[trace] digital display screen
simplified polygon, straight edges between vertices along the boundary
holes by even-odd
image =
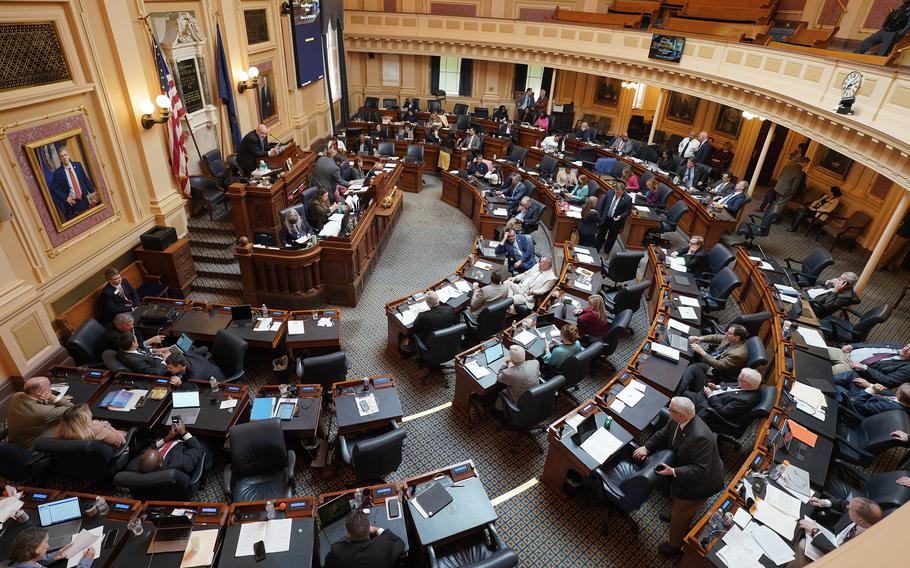
[[[375,385],[384,384],[391,381],[391,378],[387,377],[378,377],[373,379],[374,386]]]
[[[390,487],[385,487],[376,490],[376,495],[378,496],[382,496],[387,495],[392,493],[392,488]]]
[[[301,386],[300,391],[305,392],[315,392],[315,387],[302,387]]]
[[[32,493],[30,497],[34,500],[43,500],[48,498],[48,495],[43,493]]]
[[[89,374],[89,376],[94,377],[98,377],[102,376],[102,372],[100,371],[90,371]]]
[[[304,501],[302,502],[297,502],[290,504],[291,509],[298,508],[306,508],[308,504],[308,503]]]
[[[332,310],[326,310],[322,313],[325,317],[332,316],[336,315],[336,311]]]
[[[453,473],[455,474],[459,474],[467,472],[469,468],[467,465],[461,465],[453,469]]]
[[[165,384],[169,382],[169,379],[156,379],[156,381],[155,382],[159,384]]]
[[[238,386],[229,386],[225,389],[229,392],[240,392],[241,388]]]
[[[318,20],[312,23],[296,23],[291,20],[297,82],[297,87],[303,87],[324,77],[321,23]]]
[[[649,58],[662,61],[673,62],[679,62],[683,53],[686,38],[682,37],[668,36],[660,34],[653,34],[649,50]]]
[[[731,500],[727,498],[721,506],[721,509],[726,510],[731,504]]]
[[[216,514],[218,510],[215,508],[209,507],[205,507],[201,509],[201,514]]]
[[[117,503],[113,505],[115,509],[125,510],[129,510],[130,506],[126,504],[122,503]]]

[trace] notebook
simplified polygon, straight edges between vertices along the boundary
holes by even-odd
[[[276,399],[271,397],[267,397],[265,398],[258,398],[254,399],[250,417],[250,421],[268,419],[272,418],[273,413],[273,409]]]
[[[438,483],[434,483],[414,499],[415,506],[424,518],[429,518],[433,516],[446,506],[453,501],[453,498],[446,488]]]

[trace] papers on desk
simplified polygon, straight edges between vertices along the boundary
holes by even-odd
[[[221,402],[218,409],[228,409],[233,408],[237,406],[237,398],[230,398]]]
[[[459,170],[450,170],[449,173],[454,175],[458,175],[459,174]]]
[[[430,308],[425,300],[416,302],[409,306],[409,310],[415,314],[415,315],[430,310]]]
[[[810,476],[807,471],[791,464],[786,466],[781,466],[783,471],[780,478],[777,481],[783,488],[804,503],[808,503],[809,498],[814,494],[810,486]]]
[[[320,317],[317,323],[317,327],[333,327],[333,322],[331,318],[329,317]]]
[[[24,503],[19,499],[18,494],[6,498],[0,499],[0,523],[3,523],[17,513],[22,507]]]
[[[754,518],[783,537],[788,541],[793,539],[797,523],[797,519],[779,510],[766,500],[760,500],[756,503]]]
[[[617,396],[617,400],[629,407],[634,407],[644,396],[644,392],[630,386],[626,386]]]
[[[338,221],[329,220],[323,227],[321,231],[319,232],[319,236],[326,237],[337,237],[341,230],[341,224],[340,220]]]
[[[589,437],[580,447],[590,455],[593,459],[599,463],[604,463],[625,444],[614,436],[607,429],[599,428],[596,432]]]
[[[477,260],[474,264],[473,266],[477,268],[485,270],[490,270],[494,266],[490,263],[482,260]]]
[[[775,268],[771,264],[758,257],[752,256],[747,257],[755,263],[758,264],[761,269],[766,270],[772,270]]]
[[[650,213],[650,208],[645,206],[643,206],[635,205],[634,208],[638,211],[642,213]]]
[[[149,391],[148,390],[136,389],[138,390],[121,391],[125,393],[129,393],[129,398],[124,406],[117,407],[107,406],[108,410],[122,412],[128,412],[135,409],[138,402],[142,397],[146,396]]]
[[[489,369],[486,368],[479,365],[477,361],[472,360],[465,365],[465,369],[476,379],[480,379],[484,377],[490,373]]]
[[[651,342],[651,349],[654,355],[662,357],[668,360],[676,362],[679,361],[680,355],[680,351],[672,347],[655,342]]]
[[[611,403],[608,408],[617,414],[621,414],[624,409],[625,411],[626,405],[619,398],[615,398]]]
[[[513,339],[518,343],[525,347],[538,338],[536,334],[526,329],[516,335]]]
[[[54,404],[60,401],[69,389],[69,385],[65,384],[52,384],[51,389],[57,393],[56,397],[54,399]]]
[[[767,484],[764,501],[766,501],[782,512],[793,518],[799,518],[801,504],[799,500],[772,484]]]
[[[215,548],[220,529],[210,529],[206,530],[193,531],[190,536],[189,542],[181,561],[180,568],[193,568],[199,566],[210,566],[214,559]]]
[[[587,254],[580,252],[576,252],[576,257],[578,262],[586,264],[595,264],[594,258]]]
[[[440,302],[447,302],[448,300],[456,298],[462,295],[463,292],[459,290],[453,285],[447,285],[437,290],[438,298]]]
[[[585,416],[575,412],[565,420],[565,424],[571,428],[575,431],[577,431],[578,425],[585,420]]]
[[[586,291],[592,291],[592,285],[591,281],[587,280],[581,280],[576,278],[573,283],[573,287]]]
[[[787,541],[780,537],[767,527],[756,523],[751,523],[744,529],[744,533],[750,536],[762,549],[764,555],[777,565],[780,566],[784,565],[795,559],[794,551]]]
[[[675,295],[679,302],[682,306],[699,307],[699,302],[697,298],[695,298],[683,295]]]
[[[812,544],[812,541],[807,539],[807,542],[805,548],[805,555],[813,561],[817,560],[824,555],[824,552],[820,550]],[[817,527],[820,531],[816,538],[821,535],[828,539],[829,542],[836,543],[836,535],[828,529],[821,525],[817,525]]]
[[[508,213],[506,208],[494,208],[492,212],[494,216],[506,217]]]
[[[669,267],[672,270],[685,273],[687,272],[687,267],[683,264],[675,263],[671,263]]]
[[[811,288],[806,291],[810,299],[814,299],[818,297],[831,292],[831,289],[825,288]]]
[[[375,414],[379,412],[378,404],[373,393],[360,397],[355,397],[356,407],[361,417]]]
[[[78,565],[82,558],[83,552],[90,547],[94,549],[95,554],[95,558],[99,557],[102,550],[102,546],[104,535],[103,530],[104,526],[100,526],[90,530],[84,529],[72,536],[71,545],[66,551],[65,556],[67,559],[67,568],[72,568]]]
[[[416,314],[412,310],[408,309],[403,312],[395,313],[396,317],[406,326],[410,326],[416,319]]]
[[[799,296],[799,291],[789,286],[779,284],[775,284],[775,288],[782,294],[786,294],[792,296]]]
[[[733,519],[734,523],[740,527],[740,528],[744,528],[752,521],[752,517],[749,513],[747,509],[743,508],[739,508],[734,514]]]
[[[572,218],[581,219],[581,208],[576,206],[570,206],[566,212],[567,216]]]
[[[792,296],[781,293],[779,296],[781,300],[790,304],[793,304],[800,300],[797,296]]]
[[[759,565],[759,560],[764,552],[757,542],[749,535],[742,532],[738,527],[735,526],[730,528],[724,536],[722,540],[726,543],[725,547],[717,552],[717,556],[730,568],[753,568]]]
[[[827,349],[827,346],[821,333],[817,329],[801,326],[796,328],[796,330],[809,346]]]
[[[259,318],[257,322],[254,327],[254,331],[278,331],[282,324],[282,320],[273,320],[273,318]]]
[[[288,320],[288,335],[297,335],[305,333],[305,324],[304,320]]]
[[[821,421],[825,421],[826,416],[827,400],[821,390],[811,386],[795,381],[792,386],[790,393],[794,398],[798,409],[815,418]]]
[[[685,306],[681,306],[678,308],[680,316],[684,319],[695,321],[698,319],[697,313],[693,308]]]
[[[293,518],[278,519],[262,522],[242,523],[235,553],[235,557],[250,556],[254,555],[253,545],[260,540],[264,542],[266,554],[285,552],[289,550]]]
[[[344,217],[344,213],[340,211],[336,211],[336,212],[329,216],[329,221],[336,221],[340,222],[343,218]]]
[[[691,333],[691,327],[678,321],[674,319],[670,318],[668,322],[669,328],[680,332],[687,335]]]
[[[454,281],[454,285],[461,293],[467,293],[471,291],[471,285],[466,281],[462,279]]]

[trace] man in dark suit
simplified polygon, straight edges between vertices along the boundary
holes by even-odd
[[[594,138],[595,131],[590,128],[589,124],[585,121],[580,121],[578,127],[575,131],[575,136],[577,140],[584,142],[592,142]]]
[[[259,79],[260,120],[264,120],[276,114],[273,97],[273,93],[269,84],[269,76],[263,74]]]
[[[118,313],[129,312],[133,311],[141,303],[141,299],[136,291],[126,279],[122,277],[121,273],[115,268],[111,267],[106,269],[104,274],[108,284],[101,291],[102,316],[106,322],[111,321]]]
[[[527,271],[535,265],[536,261],[532,239],[526,235],[517,235],[514,229],[505,230],[502,241],[498,244],[495,250],[497,255],[505,254],[509,263],[509,271],[513,274],[519,274]]]
[[[892,410],[901,410],[910,413],[910,383],[905,383],[893,390],[888,390],[884,385],[874,384],[857,392],[850,402],[854,411],[863,416],[867,417]]]
[[[887,388],[895,388],[906,382],[910,382],[910,344],[906,344],[895,353],[891,350],[881,349],[859,360],[855,357],[846,363],[852,370],[834,374],[833,378],[838,392],[847,392],[852,396],[856,394],[858,389],[865,389],[877,383]],[[838,370],[842,368],[842,364],[837,364],[832,368]],[[854,349],[869,349],[854,345]]]
[[[805,171],[812,161],[807,157],[800,157],[797,161],[786,166],[781,171],[777,183],[772,191],[768,192],[762,202],[759,211],[764,212],[774,203],[774,211],[781,212],[786,208],[787,203],[804,187],[806,175]]]
[[[373,150],[373,146],[372,139],[365,134],[362,132],[358,137],[357,141],[354,142],[353,147],[354,152],[360,155],[367,155],[371,154]]]
[[[483,179],[484,176],[489,170],[481,155],[477,154],[468,165],[467,168],[468,175],[476,178]]]
[[[496,192],[496,196],[510,198],[518,188],[517,186],[522,182],[521,177],[519,173],[511,173],[508,177],[502,181],[500,190]]]
[[[325,561],[326,568],[390,568],[397,564],[404,551],[404,542],[390,530],[370,526],[369,517],[363,510],[355,510],[350,513],[345,522],[347,533],[345,540],[333,543]]]
[[[259,124],[255,130],[248,133],[242,139],[237,155],[237,162],[241,169],[245,178],[249,176],[253,170],[257,169],[259,161],[267,156],[273,156],[277,154],[270,143],[267,140],[269,128],[263,124]]]
[[[733,192],[735,184],[732,176],[728,170],[722,173],[722,178],[713,185],[708,188],[708,192],[713,195],[720,197],[724,197]]]
[[[188,475],[192,475],[199,463],[205,459],[205,448],[197,439],[187,432],[184,424],[181,419],[176,425],[172,425],[170,430],[164,438],[157,441],[153,447],[149,447],[141,454],[133,459],[127,466],[128,471],[137,471],[141,473],[147,473],[167,469],[177,469]]]
[[[679,185],[680,185],[686,188],[693,188],[698,186],[703,180],[705,173],[703,169],[696,167],[697,163],[695,156],[687,159],[679,168],[676,173],[679,177]]]
[[[526,195],[519,203],[518,208],[509,216],[517,218],[522,221],[523,230],[525,234],[531,233],[538,227],[541,216],[545,208],[543,204]]]
[[[597,248],[603,247],[604,254],[609,254],[630,213],[632,206],[632,200],[625,192],[623,184],[616,184],[615,188],[607,192],[597,205],[599,220],[599,229],[597,237]]]
[[[734,217],[736,217],[748,198],[746,191],[748,188],[748,182],[741,180],[734,187],[734,191],[725,196],[715,199],[710,205],[718,210],[724,210]]]
[[[849,500],[827,499],[811,497],[808,504],[816,508],[816,511],[829,508],[842,514],[829,531],[821,529],[815,519],[805,518],[799,521],[799,526],[805,533],[805,538],[798,541],[795,552],[796,558],[788,564],[788,568],[799,568],[838,548],[868,529],[882,519],[882,511],[877,503],[864,497],[855,497]]]
[[[702,131],[699,135],[700,146],[693,156],[697,162],[695,163],[710,165],[710,161],[714,150],[713,146],[706,132]]]
[[[724,467],[719,454],[715,435],[695,412],[695,407],[692,401],[684,397],[675,397],[670,400],[669,411],[671,420],[642,446],[633,452],[633,459],[642,460],[655,451],[670,449],[674,450],[673,467],[668,464],[658,464],[656,473],[669,477],[672,500],[672,508],[668,519],[670,523],[668,542],[659,544],[658,551],[665,555],[680,555],[684,536],[688,532],[691,518],[706,499],[724,488]],[[661,519],[668,520],[663,513]]]
[[[857,367],[864,365],[877,369],[881,367],[880,362],[891,359],[910,359],[910,343],[903,345],[896,343],[858,343],[845,345],[839,348],[828,348],[829,356],[832,363],[832,374],[836,375],[852,371]]]
[[[690,336],[689,341],[698,360],[691,363],[684,373],[679,386],[679,392],[690,390],[696,392],[701,392],[710,380],[731,380],[739,375],[744,366],[748,356],[748,349],[745,343],[748,338],[748,330],[740,324],[733,324],[727,327],[725,334],[712,334],[704,336]],[[713,345],[710,352],[700,344]]]
[[[412,327],[412,333],[425,342],[428,336],[434,331],[455,325],[455,316],[453,308],[447,304],[440,302],[436,291],[431,291],[426,294],[426,301],[430,309],[417,315]]]
[[[738,418],[752,410],[760,400],[759,386],[761,386],[762,378],[759,372],[750,368],[744,368],[740,372],[736,383],[708,383],[701,392],[686,391],[683,395],[692,400],[695,405],[697,415],[705,420],[709,407],[723,419],[729,422],[737,422]]]
[[[210,380],[212,377],[219,381],[224,379],[224,373],[212,362],[203,356],[193,353],[170,353],[166,359],[166,365],[167,373],[172,376],[172,384],[179,384],[193,380]],[[173,379],[177,379],[176,383]]]
[[[139,330],[135,329],[135,321],[131,313],[127,312],[123,312],[115,316],[112,323],[106,328],[103,338],[103,345],[105,350],[115,350],[119,349],[118,340],[122,333],[132,333],[136,336],[137,342],[140,346],[148,348],[153,345],[160,345],[165,338],[163,335],[157,335],[147,340],[144,339]]]
[[[167,369],[162,358],[151,353],[145,350],[140,350],[136,335],[132,333],[122,333],[118,339],[118,350],[117,359],[125,366],[133,372],[138,373],[163,376],[167,376]]]
[[[64,145],[58,149],[58,156],[62,165],[55,169],[52,175],[50,191],[53,200],[64,222],[70,220],[86,210],[93,205],[96,192],[95,188],[81,163],[71,161],[68,149]]]
[[[474,127],[469,127],[466,131],[465,137],[460,141],[458,147],[462,149],[469,149],[472,153],[479,152],[481,147],[482,141],[480,136],[476,134]]]
[[[506,188],[501,192],[503,197],[505,197],[507,202],[506,205],[507,211],[511,212],[515,210],[523,198],[531,196],[532,190],[532,184],[528,181],[522,181],[520,177],[516,177],[516,184],[510,188]]]
[[[810,304],[816,316],[820,319],[833,315],[845,308],[859,303],[859,299],[854,290],[854,286],[859,277],[853,272],[845,272],[841,276],[825,281],[824,287],[828,291],[810,299]]]

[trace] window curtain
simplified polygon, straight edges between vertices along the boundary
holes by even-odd
[[[470,97],[472,94],[472,66],[473,60],[462,57],[460,70],[458,94],[462,97]]]
[[[439,56],[432,56],[430,59],[430,70],[431,74],[430,83],[430,88],[432,94],[439,90],[440,65],[440,61],[441,61]]]
[[[513,92],[517,93],[525,91],[525,85],[527,80],[527,76],[528,66],[524,64],[515,64],[515,78],[513,86]]]

